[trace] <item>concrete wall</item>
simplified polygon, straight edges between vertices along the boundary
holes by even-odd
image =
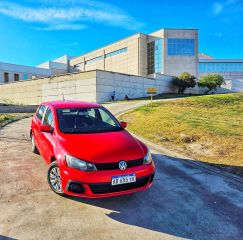
[[[232,91],[239,92],[243,92],[243,79],[234,79],[236,80],[231,80],[231,87]]]
[[[7,84],[0,84],[0,102],[14,103],[30,105],[37,105],[44,101],[62,100],[64,96],[65,100],[77,100],[93,102],[99,102],[99,103],[111,100],[111,95],[113,91],[116,91],[116,100],[124,99],[125,95],[127,95],[131,98],[147,97],[146,90],[149,87],[154,87],[158,88],[160,93],[170,92],[174,90],[170,86],[171,77],[157,74],[154,79],[119,73],[96,70],[98,71],[93,71],[69,74],[58,76],[25,81],[16,82]]]
[[[227,80],[225,81],[225,85],[223,85],[219,88],[216,90],[211,91],[210,94],[211,92],[218,93],[224,93],[239,92],[243,92],[243,79],[238,79],[240,80]],[[185,92],[185,93],[198,94],[204,94],[204,92],[208,89],[206,88],[200,88],[196,86],[197,87],[192,88],[188,88]]]
[[[225,80],[234,80],[243,79],[243,72],[207,72],[203,73],[199,73],[199,79],[202,75],[203,76],[210,74],[218,74],[224,77]]]
[[[97,71],[97,102],[103,102],[111,100],[112,91],[116,91],[115,100],[123,100],[126,94],[130,98],[137,98],[149,96],[146,92],[147,87],[148,88],[154,87],[158,88],[159,93],[164,93],[173,92],[174,90],[173,86],[171,86],[171,81],[172,77],[159,74],[157,74],[152,78],[141,77],[132,75],[122,74],[118,73],[101,71]]]
[[[3,113],[32,113],[36,112],[38,105],[27,105],[29,106],[24,105],[20,106],[22,105],[10,105],[6,106],[0,105],[0,114]]]
[[[39,104],[44,101],[62,100],[64,95],[66,100],[81,100],[85,101],[96,102],[96,71],[91,71],[93,72],[88,72],[73,74],[62,75],[60,76],[43,78],[25,81],[21,81],[12,83],[4,84],[0,84],[0,102],[4,102],[21,104],[32,105]]]
[[[126,94],[130,98],[139,98],[148,96],[146,92],[146,88],[156,87],[160,93],[170,93],[177,92],[177,88],[171,84],[172,76],[158,74],[154,74],[152,78],[141,77],[133,75],[111,72],[99,70],[77,73],[76,73],[57,76],[24,81],[15,82],[6,84],[0,84],[0,102],[23,104],[30,105],[37,105],[45,101],[63,100],[63,96],[67,100],[76,100],[94,102],[100,103],[111,100],[112,91],[116,91],[115,100],[123,100]],[[226,84],[216,91],[218,93],[238,91],[242,90],[243,82],[242,80],[234,80],[232,81],[226,81]],[[198,94],[202,93],[206,90],[196,87],[187,89],[186,93]]]

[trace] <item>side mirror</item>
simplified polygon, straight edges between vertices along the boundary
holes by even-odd
[[[53,133],[53,128],[51,126],[47,125],[40,125],[39,129],[40,129],[41,132],[52,133]]]
[[[126,128],[127,126],[127,122],[123,121],[120,122],[120,123],[123,128]]]

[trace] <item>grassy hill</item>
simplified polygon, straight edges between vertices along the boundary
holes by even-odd
[[[195,159],[213,164],[232,166],[243,166],[243,94],[237,93],[233,94],[225,94],[201,96],[195,96],[184,99],[180,99],[172,101],[166,101],[154,103],[152,107],[148,105],[141,107],[122,116],[122,119],[128,121],[128,129],[135,133],[167,148],[186,155]]]

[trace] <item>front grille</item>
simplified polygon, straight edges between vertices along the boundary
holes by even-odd
[[[112,170],[119,169],[119,162],[114,162],[112,163],[101,163],[95,164],[96,167],[98,171],[107,170]],[[127,165],[127,168],[136,167],[134,166],[139,166],[143,165],[143,159],[135,159],[137,160],[125,161]]]
[[[135,181],[137,182],[112,186],[111,183],[110,183],[90,184],[89,186],[91,190],[94,194],[102,194],[116,192],[122,191],[129,190],[146,186],[150,181],[150,178],[154,175],[150,175],[145,177],[139,178]]]

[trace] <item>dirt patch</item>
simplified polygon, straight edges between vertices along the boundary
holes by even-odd
[[[214,155],[212,149],[210,149],[210,144],[207,145],[198,143],[192,143],[188,145],[189,150],[192,151],[193,154],[200,155],[205,155],[212,156]]]

